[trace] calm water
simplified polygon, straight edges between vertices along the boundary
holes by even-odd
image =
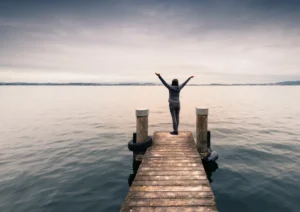
[[[132,153],[127,150],[127,143],[135,129],[135,107],[146,107],[150,108],[149,125],[149,135],[158,130],[172,130],[167,100],[168,94],[166,88],[160,87],[0,87],[0,212],[58,212],[119,211],[128,190],[128,177],[132,172]],[[180,130],[189,130],[195,133],[195,106],[209,107],[209,128],[212,132],[212,148],[218,152],[220,156],[217,162],[219,167],[212,175],[212,185],[219,211],[300,211],[300,87],[185,87],[181,94],[181,121]]]

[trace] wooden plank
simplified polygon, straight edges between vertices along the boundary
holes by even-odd
[[[145,154],[149,153],[148,154],[156,152],[157,152],[161,153],[160,152],[164,153],[165,152],[169,152],[173,154],[180,153],[186,153],[184,154],[191,152],[199,154],[198,152],[191,148],[192,149],[186,148],[184,150],[180,150],[164,149],[159,149],[162,150],[168,150],[166,151],[159,151],[158,147],[157,149],[154,149],[148,152]]]
[[[165,161],[167,162],[154,163],[156,162],[148,162],[148,163],[143,161],[143,169],[144,167],[144,166],[149,167],[165,167],[163,168],[170,167],[199,167],[203,168],[202,163],[201,165],[198,163],[189,163],[191,162],[185,163],[172,163]]]
[[[152,149],[151,153],[155,153],[166,152],[175,153],[175,154],[180,152],[185,153],[198,153],[195,149],[189,148],[185,148],[181,150],[179,149],[172,149],[164,148],[166,149],[158,148],[154,148],[156,149]]]
[[[197,157],[190,158],[185,156],[168,156],[170,157],[165,156],[165,158],[158,157],[154,158],[156,157],[147,157],[147,155],[144,155],[144,157],[143,162],[145,159],[146,163],[148,161],[160,161],[177,162],[181,162],[196,161],[202,164],[202,162],[199,156]]]
[[[179,143],[176,141],[169,141],[164,143],[162,142],[153,144],[151,147],[149,147],[149,149],[151,148],[152,149],[158,147],[169,147],[169,148],[171,147],[173,149],[177,147],[193,147],[197,145],[194,143],[189,143],[185,142],[183,143]]]
[[[166,180],[162,181],[158,180],[144,181],[140,181],[134,180],[133,184],[131,185],[136,186],[193,186],[193,185],[197,186],[201,185],[209,186],[209,181],[208,183],[207,179],[202,180],[196,179],[198,180],[188,180],[184,179],[186,180]]]
[[[159,146],[168,146],[172,148],[173,148],[177,146],[196,146],[196,144],[192,142],[179,142],[175,140],[171,140],[164,142],[160,142],[156,143],[149,148],[151,148]]]
[[[188,157],[189,158],[198,158],[199,156],[199,154],[182,154],[184,153],[178,154],[171,154],[155,153],[151,153],[144,156],[149,158],[150,157],[173,157],[171,158],[177,157],[178,159],[178,156],[182,156],[182,159],[184,156],[184,158]]]
[[[174,152],[170,151],[156,151],[154,152],[149,152],[144,155],[147,157],[162,157],[160,156],[169,157],[182,157],[182,156],[186,157],[195,156],[196,158],[199,157],[199,153],[198,152],[190,151],[185,151],[187,152],[181,151]]]
[[[150,158],[144,157],[143,162],[144,163],[150,162],[155,163],[199,163],[197,164],[202,165],[202,162],[200,158],[188,158],[184,157],[176,158],[172,157],[167,160],[163,158]]]
[[[210,199],[205,199],[191,198],[189,199],[131,199],[131,200],[127,202],[127,205],[132,207],[133,206],[149,206],[153,207],[153,206],[157,207],[161,206],[166,207],[185,206],[214,206],[215,204],[214,200]]]
[[[201,170],[202,171],[143,171],[139,169],[138,172],[139,175],[145,175],[150,176],[148,175],[163,176],[172,176],[189,175],[205,175],[205,171]]]
[[[177,149],[186,147],[189,148],[195,147],[196,145],[191,143],[179,144],[175,141],[176,142],[168,141],[170,142],[156,144],[151,147],[154,148],[163,147],[165,148],[169,147],[171,149]]]
[[[168,166],[164,167],[141,167],[140,170],[143,171],[201,171],[203,170],[202,167],[185,167],[181,166],[173,167]]]
[[[140,181],[145,180],[145,181],[154,180],[158,180],[162,181],[167,180],[200,180],[207,179],[207,176],[205,175],[190,175],[176,176],[178,175],[172,176],[158,176],[152,175],[148,176],[144,175],[137,175],[135,178],[136,181]]]
[[[177,145],[173,144],[175,145],[156,145],[154,146],[150,149],[148,150],[154,151],[152,150],[161,149],[166,149],[174,151],[182,151],[186,149],[194,149],[195,147],[195,145]]]
[[[148,192],[138,191],[136,192],[130,192],[128,196],[129,199],[134,198],[144,198],[155,199],[162,198],[166,199],[177,198],[213,198],[214,196],[212,192],[206,191],[203,192],[199,191],[193,192],[187,191],[189,192],[183,191],[171,191],[173,192],[165,191],[156,191]]]
[[[187,154],[192,153],[197,154],[195,153],[200,154],[197,151],[191,148],[191,149],[187,148],[180,150],[181,149],[176,150],[170,149],[165,148],[167,149],[156,148],[158,149],[154,149],[150,152],[153,153],[164,153],[168,152],[174,154],[179,153],[183,153]]]
[[[217,212],[217,210],[215,207],[205,206],[184,206],[178,207],[180,206],[172,207],[130,207],[126,206],[122,211],[127,212]]]
[[[131,186],[130,191],[212,191],[210,187],[211,186],[200,185],[202,186]]]

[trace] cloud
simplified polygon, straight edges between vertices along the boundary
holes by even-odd
[[[95,80],[110,81],[154,81],[155,77],[150,78],[155,71],[163,73],[168,77],[184,78],[191,74],[196,75],[195,83],[226,82],[238,83],[243,82],[267,82],[275,80],[292,80],[300,76],[298,55],[300,55],[299,6],[294,2],[294,7],[288,6],[282,6],[280,2],[260,1],[203,1],[197,4],[195,1],[158,3],[142,3],[135,1],[124,1],[113,4],[105,1],[101,3],[89,2],[82,4],[78,1],[73,2],[63,1],[60,6],[32,1],[38,4],[14,4],[8,3],[6,8],[17,7],[9,14],[4,12],[0,17],[0,81],[20,80],[35,81],[56,80],[54,81],[76,80],[91,81]],[[24,16],[23,10],[31,11],[29,17]]]

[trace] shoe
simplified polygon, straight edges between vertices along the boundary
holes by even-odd
[[[174,132],[170,132],[171,135],[178,135],[178,132],[172,131]]]

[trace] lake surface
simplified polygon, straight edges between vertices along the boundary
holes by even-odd
[[[158,130],[172,130],[171,119],[168,107],[168,90],[161,86],[121,87],[63,87],[26,86],[7,87],[1,86],[0,92],[0,212],[60,212],[119,211],[128,191],[128,177],[132,172],[132,154],[127,148],[127,144],[135,130],[135,109],[141,107],[149,107],[149,135]],[[186,86],[181,93],[180,130],[190,130],[195,134],[195,126],[196,122],[195,107],[199,106],[209,108],[209,128],[212,134],[212,149],[219,153],[218,168],[211,176],[213,189],[219,211],[271,211],[300,211],[300,87],[293,86],[263,87],[198,87]]]

